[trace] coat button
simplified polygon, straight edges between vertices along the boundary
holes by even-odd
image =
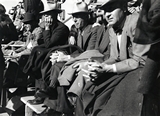
[[[139,103],[139,106],[143,105],[141,104],[143,103]]]

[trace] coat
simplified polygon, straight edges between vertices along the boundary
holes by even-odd
[[[84,30],[83,36],[82,40],[83,38],[83,44],[80,48],[80,46],[77,46],[77,50],[73,49],[75,50],[70,51],[69,55],[73,56],[71,57],[75,57],[77,56],[81,53],[87,50],[94,49],[95,45],[95,43],[97,35],[97,27],[92,28],[92,25],[88,25]],[[54,52],[53,50],[56,50],[54,49],[52,50],[51,49],[50,51],[46,56],[43,62],[41,69],[42,74],[42,78],[45,80],[50,78],[50,79],[54,78],[58,78],[57,75],[53,75],[51,74],[56,74],[58,73],[51,72],[51,66],[52,67],[55,67],[51,65],[51,62],[49,62],[51,53]],[[71,46],[70,46],[71,49],[75,48]],[[53,71],[54,71],[56,70],[52,70]]]
[[[83,31],[83,36],[82,34],[83,38],[82,36],[83,42],[82,46],[79,46],[81,48],[85,51],[88,50],[94,49],[95,48],[95,44],[97,36],[97,27],[92,27],[92,25],[89,25],[86,27],[85,28]],[[78,40],[76,41],[78,42]],[[78,45],[78,43],[76,44]]]
[[[160,7],[160,1],[158,0],[145,0],[143,4],[142,10],[140,16],[137,26],[137,31],[136,29],[137,36],[136,34],[134,42],[141,44],[152,44],[151,48],[149,52],[145,67],[141,76],[141,78],[140,82],[138,86],[138,92],[145,94],[147,94],[152,93],[155,86],[155,81],[156,83],[158,75],[160,68],[159,62],[160,56],[159,48],[160,46],[160,39],[159,32],[160,34],[160,29],[159,25],[160,25],[159,21],[160,17],[160,12],[158,12]]]
[[[44,44],[37,46],[34,48],[33,48],[28,60],[23,70],[26,73],[34,74],[35,72],[35,75],[32,76],[35,76],[38,78],[41,78],[41,73],[40,71],[41,65],[45,57],[50,50],[52,48],[56,46],[58,46],[66,44],[68,39],[69,31],[68,27],[66,26],[62,23],[58,21],[56,21],[58,22],[54,24],[51,28],[51,30],[47,30],[43,31],[43,36]],[[37,73],[37,70],[39,72]],[[36,75],[38,74],[39,74],[40,75]]]
[[[83,115],[91,115],[95,116],[99,113],[104,109],[104,111],[103,115],[98,115],[100,116],[104,116],[119,115],[117,116],[125,115],[125,112],[123,112],[123,109],[117,109],[118,112],[115,113],[113,109],[111,109],[107,112],[105,112],[105,107],[108,107],[107,103],[111,98],[112,100],[112,93],[114,92],[115,88],[121,88],[121,86],[118,86],[125,78],[128,72],[129,71],[133,71],[137,69],[145,64],[145,61],[147,57],[147,53],[150,47],[150,45],[144,46],[146,45],[140,45],[133,43],[134,36],[135,32],[136,24],[138,18],[138,14],[127,15],[124,25],[122,29],[121,43],[120,50],[118,50],[117,43],[117,38],[115,35],[115,33],[112,28],[110,29],[109,30],[109,37],[111,42],[111,46],[110,51],[111,49],[110,57],[109,59],[105,61],[105,63],[110,64],[115,64],[118,74],[107,73],[100,77],[99,81],[95,83],[89,82],[86,85],[82,92],[81,96],[77,102],[77,110],[76,116],[82,116],[82,112],[84,113]],[[125,97],[116,96],[115,101],[121,100],[119,98],[119,97],[125,101]],[[136,76],[135,80],[132,86],[136,86],[137,81],[139,80],[138,76]],[[134,114],[139,114],[141,110],[137,109],[133,109],[135,110],[130,110],[132,113],[132,111],[137,112]],[[120,104],[119,106],[124,108],[127,107],[126,104]],[[124,92],[127,91],[131,91],[129,90],[125,90],[123,91],[119,90],[122,95],[123,96]],[[140,95],[140,101],[136,101],[133,103],[142,102],[143,98],[142,100]],[[114,98],[111,105],[115,105]],[[133,80],[126,80],[128,81],[124,83],[131,84],[128,82]],[[131,93],[137,95],[137,92],[133,91],[135,92]],[[124,88],[127,89],[133,89],[131,88]],[[82,108],[84,110],[79,110]],[[128,86],[130,85],[125,85]],[[129,99],[132,100],[134,99]],[[111,107],[113,106],[108,106]]]
[[[103,25],[102,25],[98,28],[97,33],[97,40],[95,45],[95,49],[100,50],[98,51],[104,55],[104,60],[107,60],[109,58],[110,54],[110,41],[108,32],[109,30],[104,28],[106,27]]]
[[[111,42],[110,58],[103,63],[107,63],[112,64],[114,63],[116,67],[117,73],[121,73],[133,70],[137,68],[141,65],[143,66],[145,65],[145,61],[147,57],[146,53],[147,54],[150,48],[150,45],[141,45],[133,42],[135,34],[136,24],[137,19],[138,21],[139,14],[137,13],[133,13],[133,14],[128,16],[126,19],[124,26],[122,29],[122,33],[121,38],[120,48],[118,50],[117,38],[116,34],[113,29],[114,28],[110,28],[109,30],[110,44]]]

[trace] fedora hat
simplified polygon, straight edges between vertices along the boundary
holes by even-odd
[[[97,0],[97,3],[96,3],[100,9],[108,8],[106,7],[109,6],[114,5],[122,7],[123,6],[126,4],[127,4],[127,0]]]
[[[22,19],[23,23],[26,23],[30,21],[35,20],[36,17],[35,16],[33,13],[26,12],[24,15],[24,19],[23,20]]]
[[[40,14],[45,13],[51,11],[55,11],[59,13],[63,12],[62,11],[61,8],[61,4],[58,2],[53,1],[55,0],[43,0],[44,8],[44,10],[40,12]]]
[[[81,1],[79,2],[74,3],[74,5],[71,13],[67,13],[70,15],[78,13],[89,13],[88,8],[88,6],[85,2]]]

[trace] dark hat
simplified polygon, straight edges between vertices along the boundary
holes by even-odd
[[[127,0],[104,0],[106,2],[104,2],[100,5],[99,6],[100,9],[107,9],[108,7],[108,10],[111,6],[114,7],[122,7],[127,6]],[[110,7],[109,8],[109,6],[110,6]],[[102,1],[102,0],[101,0],[101,1]]]
[[[0,5],[0,14],[5,14],[6,10],[4,6],[1,4]]]
[[[24,17],[23,22],[26,23],[30,21],[35,20],[36,17],[35,16],[33,13],[29,13],[27,11],[24,15]]]

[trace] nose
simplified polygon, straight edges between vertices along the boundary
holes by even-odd
[[[75,17],[73,17],[73,21],[76,22],[77,22],[77,18]]]
[[[111,13],[106,12],[105,15],[106,18],[109,19],[111,15]]]

